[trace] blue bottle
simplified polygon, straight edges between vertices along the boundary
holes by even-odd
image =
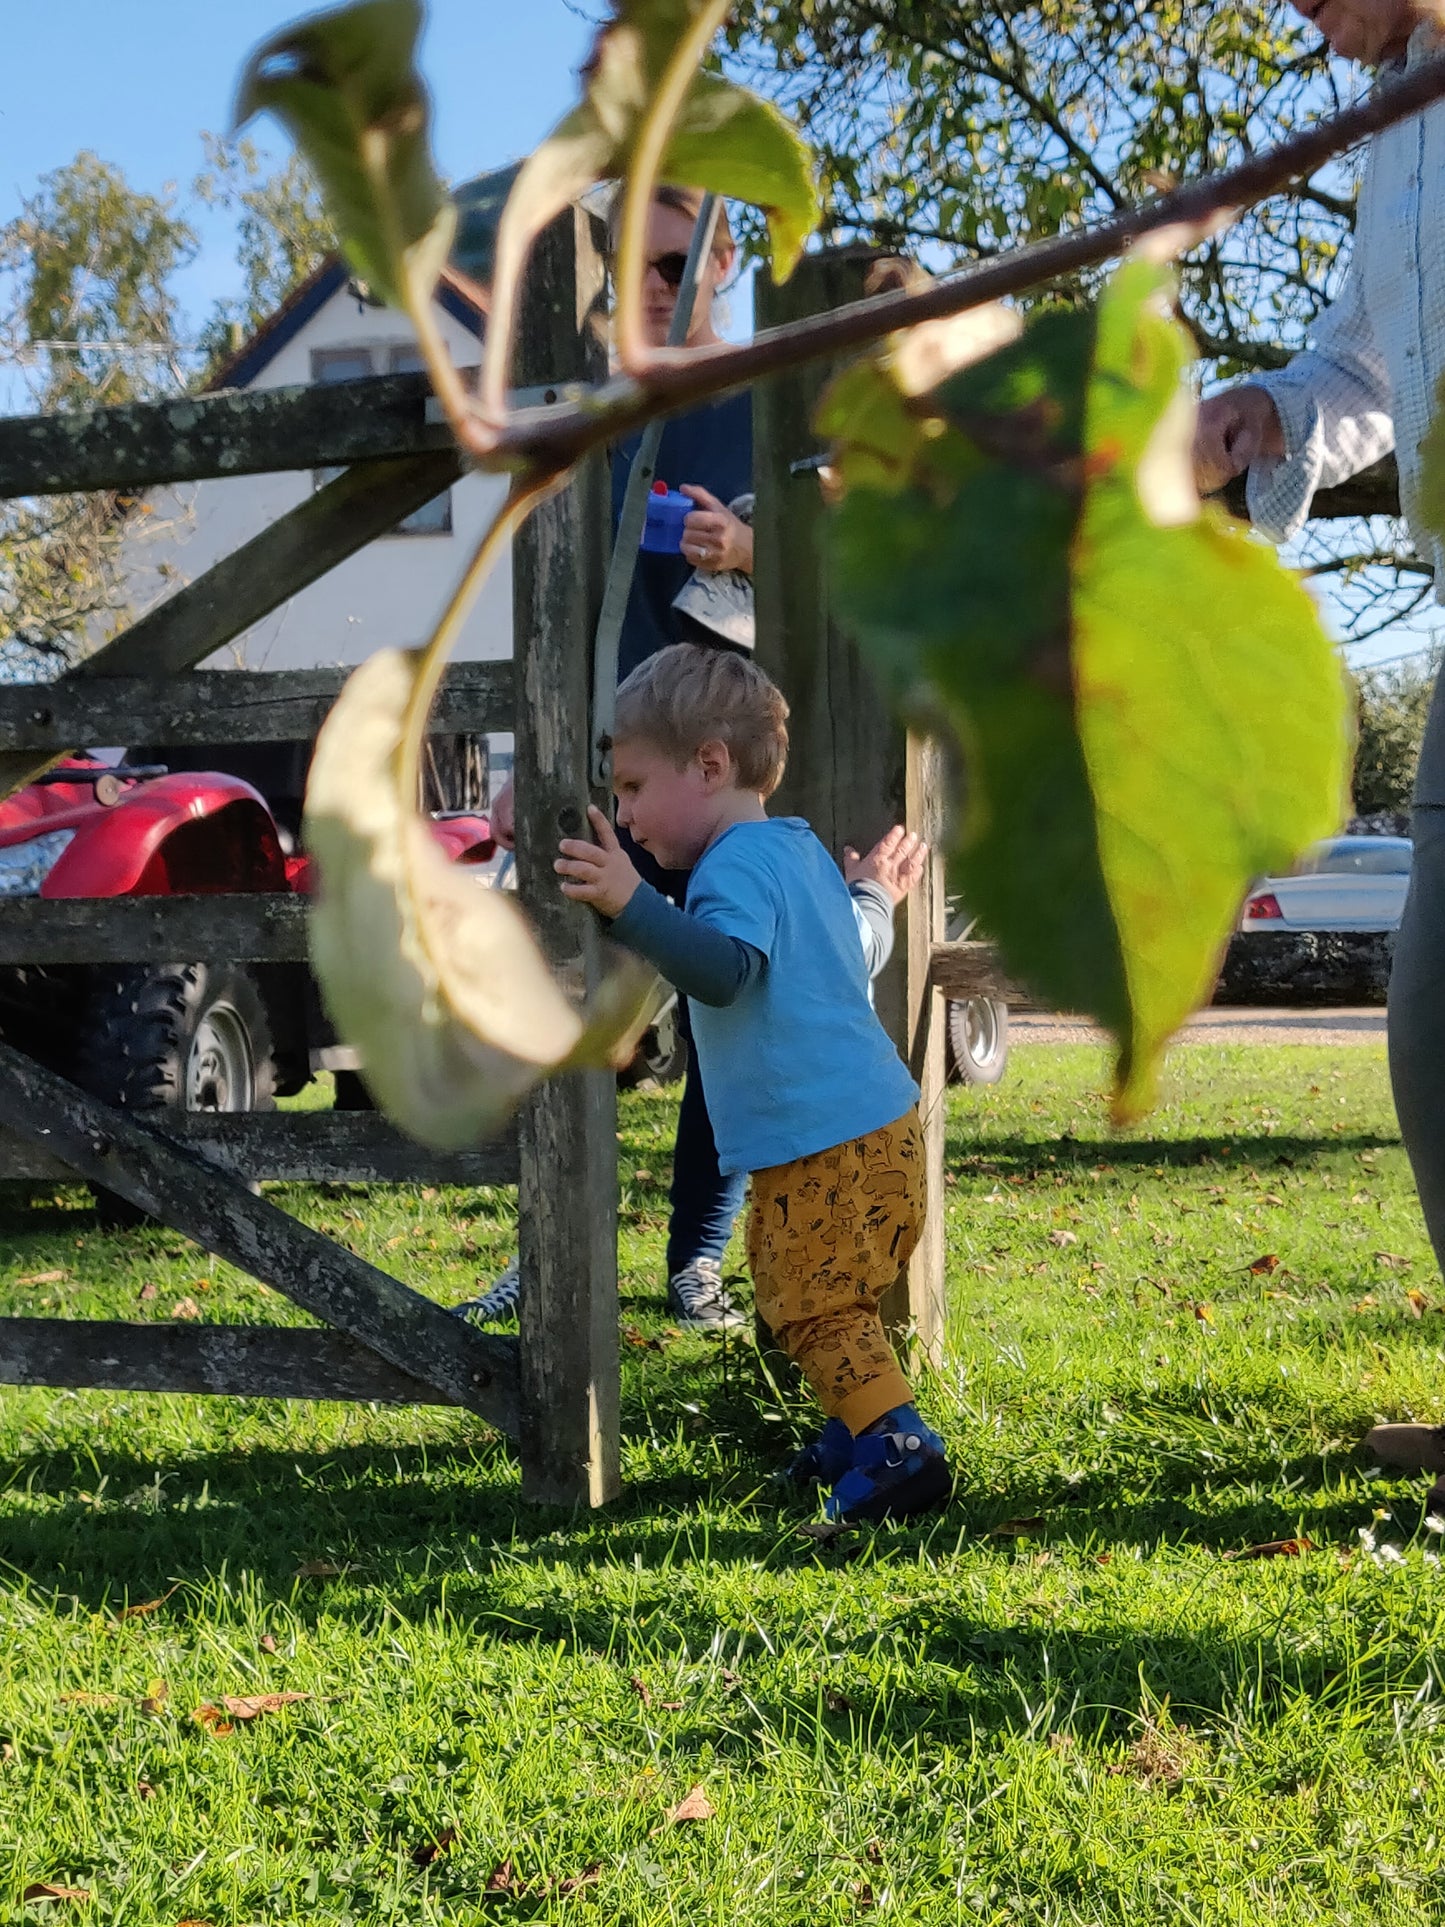
[[[664,480],[655,482],[647,500],[645,519],[640,544],[642,550],[655,553],[679,554],[681,550],[684,520],[697,506],[690,498],[668,488]]]

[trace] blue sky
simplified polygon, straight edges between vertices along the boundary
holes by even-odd
[[[11,0],[5,11],[6,45],[0,69],[0,223],[8,218],[41,175],[89,147],[124,172],[134,186],[154,192],[173,180],[189,202],[189,184],[203,163],[200,133],[227,131],[237,75],[250,48],[306,8],[271,0]],[[575,71],[586,53],[592,31],[581,11],[556,0],[432,0],[420,58],[434,95],[436,157],[452,181],[483,172],[533,147],[575,97]],[[236,277],[228,223],[191,203],[184,210],[203,234],[203,251],[180,285],[189,318],[199,324],[214,299],[234,290]],[[264,119],[253,130],[260,144],[280,154],[286,145],[282,130]]]

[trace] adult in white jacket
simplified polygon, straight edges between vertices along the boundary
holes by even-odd
[[[1200,490],[1212,492],[1243,473],[1254,526],[1278,542],[1299,532],[1317,487],[1336,485],[1394,448],[1400,473],[1402,505],[1422,547],[1429,540],[1439,596],[1445,601],[1445,549],[1418,520],[1419,450],[1445,364],[1445,104],[1439,103],[1375,136],[1368,153],[1348,274],[1338,298],[1315,325],[1311,345],[1280,370],[1216,394],[1201,406],[1194,452]],[[1435,1254],[1445,1269],[1445,694],[1437,684],[1417,775],[1412,823],[1415,852],[1412,879],[1393,964],[1388,1019],[1390,1067],[1396,1106]],[[1294,0],[1338,54],[1378,68],[1414,63],[1439,50],[1445,39],[1417,0]],[[1445,1426],[1381,1426],[1367,1441],[1382,1457],[1445,1474]],[[1445,1507],[1445,1475],[1431,1498]]]

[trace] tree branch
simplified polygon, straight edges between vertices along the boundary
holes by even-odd
[[[1176,226],[1195,231],[1283,189],[1343,151],[1445,96],[1445,55],[1437,55],[1327,121],[1234,167],[1127,210],[1108,222],[1024,246],[997,260],[942,279],[922,290],[884,294],[756,335],[746,343],[656,352],[636,378],[612,381],[583,399],[551,408],[511,412],[499,421],[473,415],[463,427],[462,442],[474,459],[491,468],[537,468],[552,474],[659,413],[674,413],[783,371],[870,345],[893,331],[1022,294],[1043,281],[1101,265],[1146,235]]]

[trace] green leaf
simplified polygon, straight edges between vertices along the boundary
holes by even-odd
[[[554,978],[513,897],[445,858],[424,821],[402,799],[403,739],[421,656],[389,649],[376,652],[350,677],[319,736],[306,792],[305,837],[321,878],[309,921],[312,961],[338,1035],[359,1050],[367,1085],[380,1108],[414,1138],[439,1149],[460,1149],[496,1132],[540,1079],[561,1069],[627,1061],[645,1020],[656,976],[635,958],[622,956],[585,1010],[579,1010]]]
[[[430,158],[428,97],[413,63],[422,16],[421,0],[361,0],[289,26],[256,49],[243,71],[235,111],[236,129],[260,111],[271,110],[284,122],[315,175],[350,262],[376,294],[395,306],[411,309],[429,296],[448,254],[457,216],[438,179]]]
[[[1007,968],[1050,1004],[1094,1015],[1118,1040],[1115,1113],[1126,1120],[1149,1106],[1167,1038],[1207,995],[1242,894],[1254,876],[1287,867],[1305,844],[1335,828],[1343,811],[1348,741],[1343,676],[1308,595],[1257,540],[1196,503],[1188,466],[1193,412],[1181,382],[1189,344],[1163,307],[1164,272],[1140,260],[1120,269],[1095,312],[1047,313],[1020,340],[922,394],[904,392],[898,353],[847,372],[824,399],[820,425],[837,439],[846,496],[834,520],[838,605],[903,704],[952,735],[964,757],[967,793],[951,859],[952,880],[1000,946]]]
[[[674,46],[701,10],[702,0],[618,0],[613,15],[600,28],[583,72],[584,97],[524,164],[504,210],[497,238],[492,335],[504,345],[509,339],[514,292],[532,242],[546,224],[598,181],[628,173],[636,137]],[[755,205],[766,212],[777,279],[789,275],[818,219],[818,195],[809,151],[778,108],[719,76],[700,72],[691,86],[669,137],[661,178]]]

